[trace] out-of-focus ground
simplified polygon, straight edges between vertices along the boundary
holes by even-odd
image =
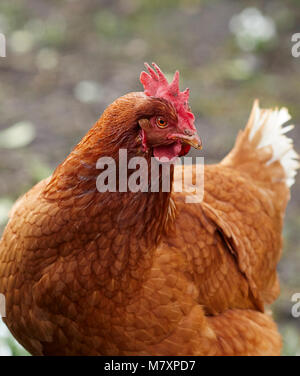
[[[191,0],[116,0],[63,0],[0,0],[0,31],[7,37],[7,58],[0,58],[0,214],[1,232],[7,219],[7,214],[13,202],[37,182],[51,173],[98,118],[106,106],[115,98],[130,91],[142,90],[138,79],[144,61],[156,61],[166,73],[172,74],[176,69],[180,69],[182,88],[191,88],[191,106],[196,116],[198,129],[203,140],[206,163],[219,161],[231,148],[239,129],[245,126],[254,98],[260,98],[262,106],[287,106],[291,112],[296,129],[291,133],[300,152],[300,60],[291,56],[291,35],[300,31],[300,2],[289,0],[242,1],[220,0],[201,1]],[[286,219],[284,252],[279,267],[282,292],[274,307],[274,315],[284,339],[284,355],[300,355],[300,320],[291,316],[291,296],[300,291],[300,177],[292,190],[292,199],[289,205]],[[0,354],[24,354],[1,325],[0,330]]]

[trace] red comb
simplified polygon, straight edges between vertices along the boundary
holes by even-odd
[[[149,73],[142,72],[140,76],[140,80],[144,88],[145,95],[163,98],[169,101],[173,104],[176,109],[178,116],[179,120],[178,124],[182,130],[187,129],[187,128],[195,132],[197,131],[194,125],[194,116],[189,110],[188,102],[189,96],[189,89],[187,89],[183,92],[180,92],[179,87],[179,73],[177,70],[174,76],[173,80],[171,84],[169,84],[165,76],[159,67],[155,63],[151,63],[155,69],[155,70],[148,65],[150,64],[144,63]]]

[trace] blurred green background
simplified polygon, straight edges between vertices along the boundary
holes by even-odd
[[[245,125],[254,98],[260,98],[262,106],[287,106],[291,112],[296,129],[291,133],[300,152],[300,60],[291,56],[291,35],[300,31],[300,0],[267,0],[263,1],[199,0],[84,0],[0,0],[0,31],[7,37],[7,57],[0,60],[0,234],[6,222],[8,212],[14,201],[34,184],[51,173],[99,117],[105,107],[117,97],[131,91],[142,90],[138,79],[144,61],[157,62],[166,73],[172,75],[177,68],[181,73],[181,86],[191,88],[191,105],[196,116],[198,129],[203,140],[206,163],[219,161],[231,148],[239,129]],[[282,294],[272,309],[284,340],[284,355],[300,355],[300,319],[291,317],[291,296],[300,290],[300,211],[300,178],[293,188],[285,225],[285,243],[283,256],[279,266]],[[10,336],[4,325],[0,325],[0,355],[21,355],[26,353]]]

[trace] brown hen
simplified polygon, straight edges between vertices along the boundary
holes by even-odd
[[[188,92],[180,93],[178,87],[178,73],[170,86],[157,66],[155,71],[148,66],[149,74],[142,73],[141,80],[145,88],[145,93],[132,93],[120,98],[107,108],[101,118],[51,176],[34,187],[15,204],[0,244],[0,293],[5,294],[7,315],[5,322],[16,339],[31,353],[37,355],[280,355],[281,338],[269,313],[264,312],[264,305],[271,303],[278,297],[279,289],[276,268],[281,254],[283,217],[298,163],[290,141],[284,134],[282,126],[289,118],[286,110],[262,110],[255,104],[245,131],[241,132],[231,153],[219,165],[205,166],[203,202],[187,203],[189,187],[180,192],[164,192],[162,188],[163,173],[160,169],[158,193],[141,189],[136,192],[99,192],[96,182],[101,171],[97,162],[100,157],[111,157],[119,167],[119,150],[127,149],[128,159],[142,156],[150,167],[154,157],[170,159],[187,154],[191,145],[200,149],[200,143],[187,102]],[[181,166],[175,166],[176,178],[180,183]],[[120,183],[122,171],[117,169],[116,183]],[[186,168],[196,178],[193,165]],[[171,165],[169,179],[173,179],[174,170]],[[127,180],[134,173],[129,170]]]

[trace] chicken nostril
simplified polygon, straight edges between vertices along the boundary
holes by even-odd
[[[184,132],[186,135],[191,136],[194,134],[191,130],[187,129],[185,129]]]

